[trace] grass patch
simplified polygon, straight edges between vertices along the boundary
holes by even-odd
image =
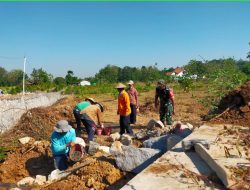
[[[4,147],[0,147],[0,162],[1,162],[6,158],[7,154],[7,149]]]

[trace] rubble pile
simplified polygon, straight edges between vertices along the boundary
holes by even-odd
[[[218,106],[218,109],[219,115],[214,118],[212,118],[211,122],[214,123],[227,123],[240,125],[245,126],[250,126],[250,81],[249,81],[243,85],[239,88],[230,92],[223,98],[221,100]]]

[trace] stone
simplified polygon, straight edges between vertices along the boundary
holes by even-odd
[[[99,147],[100,147],[100,144],[96,143],[97,142],[90,141],[89,143],[88,154],[93,155],[97,152]]]
[[[147,135],[149,138],[153,137],[157,137],[161,136],[161,133],[163,133],[159,130],[155,129],[153,130],[149,130],[147,131]]]
[[[147,125],[147,129],[150,130],[152,130],[154,128],[155,124],[157,121],[155,119],[151,119],[148,123]]]
[[[153,119],[152,119],[148,122],[147,126],[147,129],[150,130],[154,129],[156,127],[160,128],[164,128],[165,127],[163,123],[161,121]]]
[[[23,143],[23,145],[28,143],[31,139],[31,137],[22,137],[24,138],[20,138],[19,141],[22,145]]]
[[[118,132],[112,134],[111,133],[110,138],[112,142],[119,140],[121,136]]]
[[[132,144],[132,137],[131,136],[127,134],[124,134],[122,135],[120,140],[122,144],[128,146]]]
[[[34,183],[35,183],[39,185],[44,185],[46,182],[46,176],[40,175],[36,175],[36,177]]]
[[[129,172],[139,173],[144,169],[150,164],[158,158],[159,156],[160,151],[158,150],[151,149],[147,148],[137,148],[130,146],[122,146],[122,151],[115,152],[114,151],[112,155],[115,157],[116,163],[116,164],[121,170]]]
[[[31,177],[26,177],[17,182],[17,184],[18,186],[31,185],[34,183],[35,179]]]
[[[113,142],[110,148],[110,153],[113,154],[117,153],[118,152],[122,152],[122,148],[123,144],[119,141],[115,141],[114,144]]]
[[[161,128],[165,128],[164,124],[159,120],[155,123],[155,126]]]
[[[195,129],[194,128],[192,124],[188,123],[186,123],[187,127],[191,130]]]
[[[51,183],[53,181],[60,180],[61,178],[65,177],[70,173],[68,172],[63,172],[58,169],[53,170],[51,173],[50,173],[48,177],[48,181],[46,182]]]
[[[144,130],[140,130],[139,132],[135,134],[135,138],[141,140],[142,139],[146,139],[148,136],[146,131]]]
[[[205,139],[192,139],[190,140],[182,141],[182,147],[184,151],[186,151],[194,148],[194,145],[198,143],[202,144],[202,145],[208,149],[210,148],[210,146],[209,142]]]
[[[143,147],[148,148],[158,149],[162,152],[165,152],[167,149],[167,140],[169,137],[169,135],[163,135],[165,136],[155,137],[151,138],[143,142]]]
[[[110,154],[110,147],[106,146],[100,146],[99,145],[98,150],[100,150],[108,154]]]

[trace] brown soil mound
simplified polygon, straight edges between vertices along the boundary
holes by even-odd
[[[72,126],[75,120],[72,112],[73,108],[77,102],[77,99],[72,97],[68,97],[57,101],[54,105],[48,107],[44,107],[34,108],[23,114],[17,125],[10,130],[3,134],[1,137],[2,138],[0,144],[2,146],[10,146],[13,142],[17,141],[18,138],[26,136],[32,137],[37,140],[49,140],[51,134],[55,125],[60,119],[68,120]]]
[[[227,123],[236,124],[244,126],[250,126],[250,106],[248,105],[250,101],[250,81],[249,81],[243,85],[239,88],[230,92],[223,98],[221,100],[218,107],[219,115],[211,120],[214,123]]]
[[[30,144],[20,145],[20,146],[16,148],[11,150],[8,154],[6,159],[0,166],[0,181],[3,182],[12,182],[14,183],[20,180],[25,177],[30,176],[35,177],[35,175],[48,175],[54,168],[51,152],[50,147],[50,143],[47,141],[42,141],[37,145],[36,146],[32,144],[34,140],[29,143]]]
[[[155,112],[155,110],[154,101],[152,100],[147,100],[144,104],[140,106],[140,112],[144,114],[148,113],[149,112]]]
[[[90,164],[80,169],[74,174],[70,175],[66,180],[60,181],[53,184],[46,188],[47,189],[59,189],[61,190],[66,189],[64,190],[73,189],[88,189],[92,188],[100,190],[102,190],[106,188],[110,185],[114,183],[122,178],[124,174],[118,169],[113,166],[114,164],[114,160],[103,157],[103,160],[102,159],[98,160],[90,158],[88,159],[92,162]]]

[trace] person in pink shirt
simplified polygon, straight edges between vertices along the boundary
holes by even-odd
[[[129,85],[128,89],[126,90],[129,96],[130,100],[131,113],[130,116],[130,122],[131,124],[135,124],[136,122],[136,118],[137,110],[139,109],[138,100],[138,93],[135,87],[134,88],[134,83],[131,79],[127,84]]]

